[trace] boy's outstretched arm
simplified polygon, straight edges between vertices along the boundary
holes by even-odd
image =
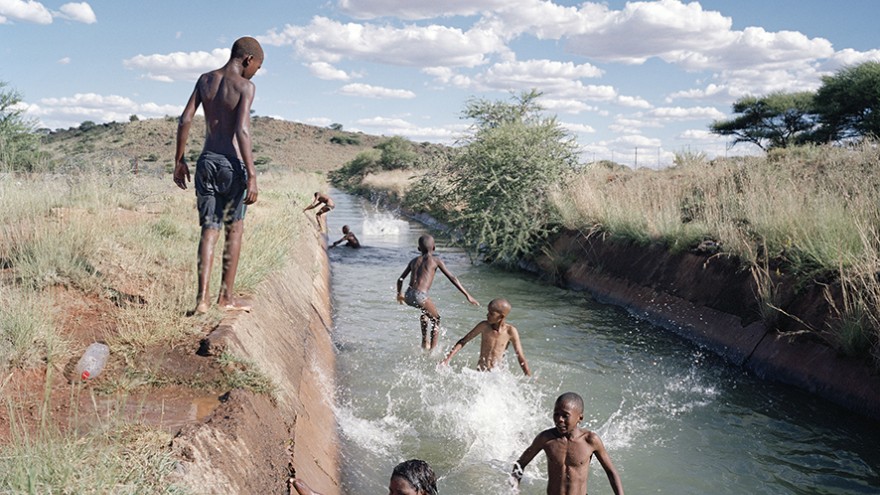
[[[530,369],[525,357],[524,354],[519,337],[518,332],[514,327],[511,327],[510,332],[510,341],[513,345],[516,356],[522,370],[526,376],[531,376]]]
[[[605,471],[612,489],[615,495],[624,495],[624,492],[621,479],[610,458],[610,456],[605,448],[603,443],[599,437],[594,434],[594,442],[595,454],[600,463]]]
[[[443,365],[448,365],[454,355],[459,351],[471,340],[481,333],[482,329],[482,322],[476,326],[472,330],[458,341],[456,343],[447,355],[445,359],[439,364]]]
[[[546,441],[544,438],[546,432],[542,432],[534,439],[532,443],[523,453],[515,463],[512,470],[511,475],[515,480],[517,485],[518,485],[523,475],[524,469],[531,461],[543,448]]]
[[[440,259],[436,258],[437,265],[440,270],[461,293],[465,296],[469,303],[476,306],[480,305],[478,301],[473,298],[461,284],[457,278],[445,267],[445,263]]]

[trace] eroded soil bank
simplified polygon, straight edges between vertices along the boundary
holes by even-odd
[[[772,328],[762,320],[755,281],[750,271],[742,269],[738,261],[723,256],[697,252],[670,253],[660,246],[638,246],[576,231],[564,231],[553,240],[551,248],[529,268],[552,277],[568,288],[589,291],[596,299],[625,307],[634,313],[701,345],[762,377],[795,386],[874,419],[880,419],[880,375],[867,361],[840,355],[814,331],[824,329],[831,312],[822,287],[797,287],[793,281],[774,274],[775,300],[780,310]]]
[[[273,380],[277,387],[273,396],[236,389],[226,395],[220,405],[204,422],[185,426],[173,440],[173,450],[181,461],[181,481],[195,493],[239,494],[272,493],[288,493],[287,478],[293,474],[307,480],[311,487],[327,495],[340,493],[337,428],[331,405],[335,364],[334,349],[330,339],[331,319],[329,289],[329,269],[323,238],[311,232],[302,236],[294,257],[285,269],[272,275],[255,296],[253,311],[228,317],[205,338],[199,353],[216,356],[226,351],[249,361]]]

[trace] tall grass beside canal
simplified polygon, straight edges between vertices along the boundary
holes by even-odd
[[[754,272],[757,283],[772,283],[760,272],[777,268],[807,281],[841,282],[846,301],[836,306],[837,316],[845,330],[834,329],[830,337],[837,346],[851,353],[872,352],[875,361],[880,363],[880,306],[880,238],[877,233],[880,222],[880,152],[874,142],[852,147],[814,146],[775,151],[764,157],[740,157],[710,161],[698,155],[679,155],[675,166],[662,170],[633,170],[589,165],[555,197],[565,227],[584,230],[600,229],[608,234],[637,242],[662,242],[672,250],[688,250],[707,240],[715,242],[723,252],[739,257]],[[772,290],[766,290],[767,304],[772,305]],[[826,334],[830,329],[815,329]]]

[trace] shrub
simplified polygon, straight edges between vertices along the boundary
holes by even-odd
[[[540,116],[541,108],[534,102],[541,94],[533,91],[520,95],[513,103],[474,101],[469,103],[464,115],[477,121],[475,131],[465,146],[448,161],[423,179],[419,196],[432,195],[442,207],[448,210],[449,221],[461,232],[461,240],[468,251],[490,261],[513,263],[523,256],[532,252],[556,227],[558,216],[550,197],[577,164],[577,153],[575,141],[554,119]]]

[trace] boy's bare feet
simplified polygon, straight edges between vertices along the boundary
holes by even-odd
[[[193,312],[193,314],[204,314],[208,312],[210,308],[210,304],[205,301],[203,301],[198,303],[198,304]]]
[[[320,495],[310,489],[304,482],[298,479],[294,478],[289,478],[289,492],[291,495],[295,493],[302,495]]]
[[[218,301],[218,305],[222,309],[228,311],[239,311],[250,312],[252,309],[252,304],[248,301],[244,299],[233,298],[227,301]]]

